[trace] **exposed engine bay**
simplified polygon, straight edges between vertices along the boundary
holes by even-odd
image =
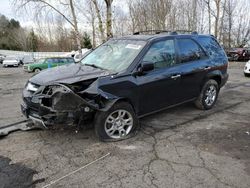
[[[42,123],[46,128],[51,125],[58,124],[64,124],[81,125],[86,120],[93,119],[96,111],[106,111],[115,103],[118,98],[114,96],[104,92],[98,88],[98,79],[95,78],[72,84],[63,84],[57,83],[49,85],[41,86],[34,90],[30,89],[28,85],[33,83],[27,82],[26,90],[23,94],[24,99],[25,103],[29,103],[29,105],[25,104],[22,104],[22,111],[28,118],[39,121],[41,120]]]

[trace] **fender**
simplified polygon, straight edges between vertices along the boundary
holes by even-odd
[[[200,86],[200,90],[201,90],[206,81],[210,79],[215,79],[218,83],[219,86],[221,86],[221,83],[223,75],[221,72],[222,71],[217,70],[213,70],[209,72],[208,72],[202,81]]]

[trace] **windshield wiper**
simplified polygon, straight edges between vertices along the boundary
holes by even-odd
[[[97,68],[104,70],[108,70],[106,69],[101,67],[94,64],[83,64],[86,66],[90,66],[96,68]]]
[[[100,67],[94,64],[83,64],[81,65],[90,66],[96,68],[97,68],[108,71],[109,72],[113,74],[117,74],[117,72],[112,70],[106,69],[102,67]]]

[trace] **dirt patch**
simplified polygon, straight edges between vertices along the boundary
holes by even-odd
[[[193,140],[194,144],[200,148],[202,150],[206,151],[211,152],[218,155],[225,155],[229,156],[238,160],[242,160],[246,165],[246,170],[249,175],[250,173],[250,124],[246,124],[245,122],[239,122],[233,126],[231,126],[226,129],[207,129],[199,130],[199,131],[195,133],[197,135],[197,139]]]
[[[44,179],[33,181],[33,175],[37,173],[37,172],[20,164],[10,164],[11,160],[8,158],[0,156],[0,185],[1,183],[0,187],[9,188],[20,187],[18,188],[35,187],[36,182],[37,183],[45,181],[44,180]]]

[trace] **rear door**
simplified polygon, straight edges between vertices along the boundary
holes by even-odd
[[[178,60],[181,77],[181,91],[180,89],[181,95],[180,102],[188,100],[197,97],[199,94],[202,83],[206,75],[212,68],[211,62],[208,56],[201,47],[196,41],[190,38],[178,38],[177,40],[178,54]]]

